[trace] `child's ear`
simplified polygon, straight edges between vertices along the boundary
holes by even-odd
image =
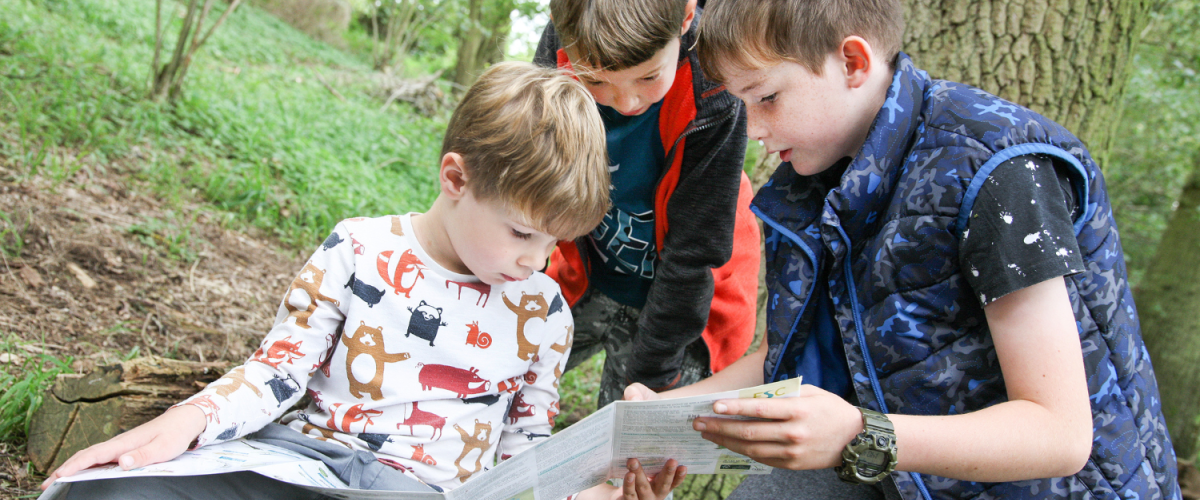
[[[695,17],[697,5],[697,0],[688,0],[685,9],[685,17],[683,21],[680,33],[681,37],[687,33]]]
[[[865,39],[857,36],[849,36],[842,41],[840,53],[847,84],[850,88],[858,88],[867,83],[872,67],[876,63],[871,46]]]
[[[468,178],[465,168],[465,159],[459,154],[454,152],[450,152],[445,154],[442,158],[439,174],[439,181],[443,192],[452,199],[458,199],[462,197],[465,192]]]

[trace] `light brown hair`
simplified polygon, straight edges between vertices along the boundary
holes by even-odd
[[[900,49],[904,28],[903,10],[900,0],[711,0],[701,19],[698,40],[698,55],[703,74],[715,81],[725,81],[722,70],[733,67],[752,69],[783,61],[793,61],[804,66],[815,75],[821,75],[828,55],[840,49],[843,40],[849,36],[860,36],[871,44],[873,51],[891,66]]]
[[[576,64],[584,64],[598,70],[617,71],[639,65],[652,57],[672,40],[679,37],[686,13],[687,0],[550,0],[551,16],[562,45]]]
[[[498,202],[530,227],[562,239],[573,239],[589,232],[599,224],[609,207],[609,177],[604,126],[592,96],[579,82],[559,71],[521,62],[506,62],[494,65],[480,76],[467,92],[451,118],[443,141],[442,155],[453,151],[463,157],[468,180],[467,187],[476,198],[482,201]]]

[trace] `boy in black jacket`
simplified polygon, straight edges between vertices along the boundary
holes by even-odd
[[[603,348],[607,353],[599,398],[600,406],[621,398],[625,386],[635,381],[662,390],[691,384],[737,361],[751,342],[755,325],[759,232],[748,205],[752,192],[742,169],[746,142],[745,115],[740,103],[719,85],[704,78],[694,48],[699,11],[694,0],[620,0],[601,2],[553,0],[550,5],[553,22],[544,32],[534,62],[571,71],[596,98],[605,123],[613,182],[613,208],[592,234],[559,245],[546,272],[559,282],[578,322],[568,371]]]

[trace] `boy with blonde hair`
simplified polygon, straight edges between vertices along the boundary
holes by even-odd
[[[694,0],[551,0],[552,23],[545,30],[534,62],[571,71],[596,98],[605,126],[613,188],[613,206],[600,225],[584,237],[560,245],[546,273],[559,282],[579,322],[568,370],[602,350],[607,352],[598,400],[601,406],[620,398],[625,385],[636,381],[661,390],[688,385],[726,367],[744,354],[754,336],[760,232],[748,208],[752,190],[742,168],[745,151],[745,116],[739,101],[702,74],[694,47],[699,10]]]
[[[768,337],[763,349],[705,382],[676,392],[673,396],[803,376],[801,396],[790,400],[718,401],[716,413],[767,418],[769,423],[697,418],[693,427],[715,443],[789,471],[747,480],[731,498],[775,498],[772,492],[785,492],[789,498],[1114,498],[1177,499],[1176,461],[1161,411],[1153,369],[1144,348],[1103,176],[1082,142],[1063,127],[1034,112],[967,85],[932,79],[899,50],[904,26],[900,0],[712,0],[701,25],[699,49],[706,71],[747,104],[749,137],[780,153],[784,163],[756,196],[753,207],[767,228]],[[626,392],[631,399],[656,396],[636,385]]]
[[[591,97],[578,83],[560,73],[524,63],[503,63],[490,68],[467,92],[446,129],[439,172],[440,193],[427,213],[343,220],[309,260],[284,297],[274,326],[250,360],[151,422],[76,454],[48,478],[46,484],[92,465],[116,461],[124,470],[172,459],[185,450],[246,436],[321,459],[351,487],[376,490],[423,491],[453,489],[494,462],[534,446],[551,433],[558,406],[558,381],[571,345],[573,321],[554,282],[539,271],[558,240],[574,238],[595,226],[608,208],[608,180],[601,123]],[[127,479],[72,483],[68,498],[312,498],[319,495],[251,473],[199,477]],[[625,493],[660,499],[682,479],[683,468],[665,470],[652,485],[637,466]],[[306,392],[313,398],[308,407],[285,414]],[[588,492],[606,498],[611,489]]]

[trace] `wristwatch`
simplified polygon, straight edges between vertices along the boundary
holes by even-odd
[[[863,421],[863,431],[848,443],[842,453],[843,465],[835,468],[840,479],[846,482],[864,484],[874,484],[886,477],[895,469],[897,463],[896,452],[897,448],[894,427],[885,414],[859,407]]]

